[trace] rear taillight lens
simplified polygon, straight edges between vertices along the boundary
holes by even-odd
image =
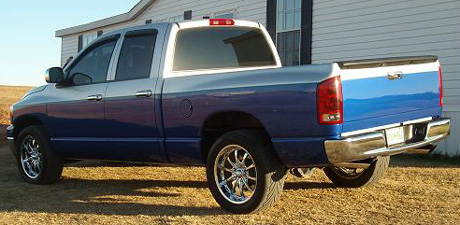
[[[233,25],[235,24],[234,20],[230,19],[210,19],[209,22],[210,20],[210,25],[214,26],[218,25],[225,26]]]
[[[440,99],[439,104],[442,108],[443,104],[443,92],[442,77],[442,69],[443,68],[439,67],[439,93]]]
[[[322,82],[318,85],[317,92],[317,97],[318,117],[319,123],[324,125],[335,124],[339,124],[343,122],[343,102],[341,82],[340,77],[333,77]]]

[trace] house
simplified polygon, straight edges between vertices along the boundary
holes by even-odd
[[[460,156],[460,105],[460,5],[458,0],[440,0],[436,1],[416,0],[405,1],[393,0],[351,0],[343,1],[321,0],[250,0],[228,1],[192,0],[142,0],[127,13],[94,22],[56,31],[56,36],[62,38],[62,65],[71,56],[75,55],[90,42],[103,33],[126,27],[150,23],[169,21],[198,20],[204,17],[217,18],[232,18],[256,21],[266,26],[277,47],[284,65],[294,65],[382,57],[390,57],[414,55],[439,55],[443,68],[445,116],[452,118],[452,133],[450,138],[439,145],[438,153],[453,156]]]

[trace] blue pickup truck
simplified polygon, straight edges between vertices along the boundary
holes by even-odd
[[[7,136],[21,175],[26,182],[37,184],[50,184],[59,181],[64,164],[78,160],[90,159],[206,166],[208,184],[214,198],[225,209],[233,213],[249,213],[261,211],[270,207],[279,199],[288,171],[299,177],[306,176],[315,168],[321,168],[335,185],[346,187],[361,187],[377,181],[387,169],[391,155],[410,152],[428,153],[435,148],[434,143],[449,136],[450,120],[442,117],[442,83],[440,66],[437,57],[429,56],[377,59],[291,67],[283,68],[275,47],[264,27],[258,23],[224,19],[208,19],[198,21],[150,24],[108,33],[95,40],[63,68],[55,67],[48,69],[46,80],[50,84],[33,89],[11,108],[11,125],[7,129]]]

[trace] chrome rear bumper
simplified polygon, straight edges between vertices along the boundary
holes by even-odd
[[[385,137],[384,130],[373,131],[368,133],[346,138],[339,140],[331,140],[325,141],[325,149],[329,162],[333,164],[337,164],[362,160],[378,156],[386,156],[398,154],[406,152],[411,149],[420,148],[441,140],[447,137],[450,132],[450,119],[442,119],[425,123],[426,127],[425,137],[422,136],[423,140],[411,143],[405,143],[401,145],[390,147],[387,146]]]

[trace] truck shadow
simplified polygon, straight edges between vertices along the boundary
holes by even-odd
[[[178,216],[191,215],[200,216],[229,214],[216,205],[212,206],[191,206],[187,201],[191,194],[196,193],[200,202],[214,202],[210,194],[199,194],[204,192],[208,193],[206,181],[151,180],[87,180],[64,177],[62,181],[55,185],[45,186],[27,185],[18,178],[5,184],[7,181],[0,182],[0,186],[4,187],[0,194],[0,211],[9,212],[26,212],[81,214],[119,215],[124,216],[139,215],[162,216]],[[300,183],[286,183],[286,188],[291,190],[311,188],[333,188],[332,184],[324,183],[314,183],[302,182]],[[168,200],[178,205],[167,204]],[[11,187],[5,190],[5,186]],[[179,189],[181,191],[173,191]]]

